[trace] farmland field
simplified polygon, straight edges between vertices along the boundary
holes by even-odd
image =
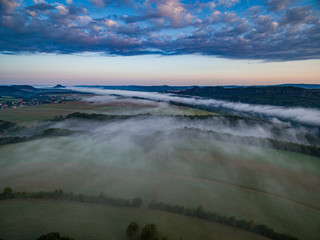
[[[22,99],[19,99],[9,96],[8,97],[4,96],[0,96],[0,103],[6,102],[10,101],[8,102],[15,102],[20,100]]]
[[[95,147],[88,152],[83,150],[85,143],[78,139],[73,139],[66,137],[61,137],[4,146],[0,148],[1,169],[0,180],[3,186],[10,186],[19,191],[29,191],[52,190],[56,188],[82,193],[95,194],[102,192],[114,197],[132,198],[138,196],[142,197],[147,202],[155,200],[195,207],[201,204],[205,209],[247,220],[254,219],[259,223],[264,223],[281,232],[303,236],[307,239],[312,239],[319,234],[319,224],[320,220],[319,209],[319,173],[312,169],[319,169],[319,159],[297,154],[293,161],[290,153],[274,151],[267,151],[260,153],[260,160],[253,160],[254,152],[243,156],[229,156],[224,152],[203,151],[203,146],[211,149],[209,144],[197,142],[201,150],[195,151],[195,141],[190,145],[184,142],[172,143],[172,151],[157,155],[142,153],[141,149],[133,149],[124,153],[118,150],[95,143]],[[276,156],[284,162],[285,166],[265,162],[268,158],[268,153],[271,160]],[[296,166],[302,162],[307,167],[297,171]],[[160,152],[165,150],[160,146],[153,151]],[[156,165],[148,163],[149,158],[156,161]],[[276,183],[278,188],[272,188]],[[229,145],[233,149],[237,147]],[[304,228],[308,228],[307,234]]]
[[[131,104],[124,102],[119,103],[115,104],[111,102],[109,103],[98,104],[94,104],[89,102],[81,102],[69,102],[57,104],[46,104],[34,106],[30,106],[19,108],[0,109],[0,120],[4,120],[19,123],[29,123],[35,121],[39,121],[52,119],[56,116],[65,116],[71,113],[76,112],[94,113],[123,114],[137,114],[150,113],[160,115],[168,114],[171,115],[173,114],[178,115],[213,115],[213,113],[208,112],[200,110],[183,107],[180,107],[172,105],[168,106],[167,104],[159,104],[151,102]]]
[[[304,240],[317,240],[320,235],[320,159],[314,156],[273,149],[263,146],[255,146],[218,140],[205,130],[210,126],[222,126],[218,119],[204,120],[192,120],[184,117],[174,118],[173,115],[212,115],[208,112],[151,101],[110,97],[106,103],[95,97],[83,102],[46,105],[20,109],[12,109],[11,116],[8,110],[1,118],[5,119],[10,116],[15,122],[24,123],[31,116],[38,120],[76,112],[84,112],[88,118],[91,113],[98,113],[122,116],[138,116],[111,120],[90,120],[78,118],[62,119],[56,122],[47,122],[51,128],[79,130],[79,133],[68,136],[55,136],[0,146],[0,187],[10,186],[16,191],[36,192],[41,191],[52,191],[60,188],[67,192],[97,195],[102,192],[111,197],[129,199],[140,197],[145,201],[143,207],[138,209],[125,209],[113,206],[99,206],[91,204],[45,200],[12,200],[0,201],[0,235],[10,239],[31,239],[46,232],[57,231],[81,239],[101,239],[106,238],[123,239],[125,226],[133,219],[142,225],[151,222],[156,223],[161,231],[172,239],[177,239],[181,236],[185,239],[264,239],[260,235],[190,217],[147,209],[147,205],[152,201],[181,205],[196,209],[200,204],[205,210],[247,221],[253,220],[258,224],[264,224],[278,232],[288,234]],[[235,128],[229,128],[229,132],[240,132]],[[41,223],[43,231],[34,227]],[[245,127],[242,119],[241,126]],[[86,229],[84,225],[91,226]]]
[[[0,221],[1,226],[0,233],[4,239],[21,240],[35,239],[41,235],[51,231],[57,231],[80,240],[94,239],[98,240],[109,239],[125,239],[125,230],[130,221],[136,220],[142,226],[151,222],[156,223],[161,234],[166,235],[171,239],[180,239],[181,236],[184,240],[211,239],[217,239],[226,240],[231,239],[235,236],[240,240],[268,240],[258,235],[237,229],[220,224],[173,214],[145,209],[125,209],[117,207],[102,206],[91,204],[76,203],[49,201],[32,200],[13,200],[0,203],[0,215],[9,217]]]

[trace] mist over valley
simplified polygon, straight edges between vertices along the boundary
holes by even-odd
[[[116,220],[115,226],[126,227],[132,214],[143,223],[148,223],[148,215],[161,231],[175,238],[194,239],[204,237],[209,239],[224,236],[220,226],[228,227],[231,235],[241,230],[245,239],[261,239],[267,236],[258,232],[258,226],[246,231],[237,225],[242,221],[254,221],[255,225],[265,225],[277,233],[300,239],[317,239],[319,232],[320,161],[319,110],[310,108],[255,105],[166,93],[72,87],[67,89],[77,91],[63,103],[26,107],[42,121],[21,121],[25,113],[14,109],[2,109],[2,134],[0,150],[0,181],[2,186],[9,186],[17,192],[37,193],[62,189],[65,194],[59,197],[68,201],[68,193],[96,196],[102,193],[112,199],[132,199],[139,197],[144,201],[141,210],[147,216],[140,215],[138,210],[123,210],[118,206],[111,207],[113,214],[118,211],[124,221]],[[235,226],[216,220],[210,223],[215,231],[204,230],[205,226],[198,225],[196,218],[192,224],[199,226],[189,236],[182,231],[184,219],[176,220],[177,229],[169,227],[172,216],[164,211],[162,217],[150,216],[154,205],[160,202],[195,209],[199,207],[222,216],[235,217]],[[15,204],[20,207],[27,206],[24,211],[38,211],[37,218],[30,221],[38,222],[49,209],[44,200],[37,200],[31,195],[25,200],[14,199],[0,206],[0,212],[5,215]],[[11,239],[29,239],[45,233],[32,228],[29,233],[12,235],[12,221],[17,221],[21,214],[10,214],[10,219],[1,217],[1,235]],[[123,230],[114,230],[108,233],[97,225],[95,232],[89,229],[76,231],[73,225],[82,226],[78,220],[69,228],[63,228],[64,233],[82,239],[85,235],[97,239],[97,232],[121,238]],[[60,213],[61,203],[57,203],[57,214],[51,213],[53,219],[79,215],[71,208],[65,213]],[[94,218],[89,211],[92,207],[88,205],[88,212],[82,212],[78,218],[89,219],[94,222],[101,218],[98,213]],[[61,224],[51,223],[43,227],[49,232],[50,224],[60,231]],[[52,117],[42,120],[42,111],[52,112]],[[38,209],[33,209],[31,201],[41,201]],[[214,111],[225,107],[230,112]],[[9,124],[8,119],[15,119],[16,123]],[[101,211],[111,211],[107,205]],[[75,94],[80,91],[91,94]],[[113,221],[111,216],[104,221]],[[91,202],[82,198],[81,202]],[[133,214],[125,211],[138,211]],[[182,214],[183,218],[192,218]]]

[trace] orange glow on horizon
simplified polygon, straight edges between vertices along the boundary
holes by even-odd
[[[48,85],[58,83],[62,83],[68,85],[83,84],[120,85],[129,85],[133,84],[140,85],[248,85],[267,85],[289,83],[297,83],[320,84],[320,60],[312,60],[281,62],[268,62],[248,60],[233,60],[193,55],[164,57],[152,56],[118,57],[64,55],[40,54],[38,55],[0,55],[0,84],[41,84]]]

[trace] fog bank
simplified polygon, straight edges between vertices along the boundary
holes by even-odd
[[[242,113],[241,112],[260,116],[271,117],[282,119],[315,126],[320,126],[320,110],[316,109],[297,107],[285,107],[266,105],[255,105],[251,104],[230,102],[221,100],[199,98],[197,97],[184,97],[173,94],[162,93],[148,92],[131,91],[119,90],[95,89],[91,88],[72,88],[72,89],[80,91],[92,92],[97,94],[104,95],[117,95],[127,97],[135,97],[153,100],[158,101],[171,102],[169,101],[191,105],[226,109]],[[100,100],[102,101],[102,97]]]

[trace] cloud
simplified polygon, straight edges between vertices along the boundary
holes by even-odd
[[[36,4],[46,3],[45,0],[34,0],[32,1]]]
[[[219,20],[220,15],[221,17],[221,12],[219,11],[215,11],[213,12],[212,12],[209,18],[208,17],[210,23],[217,23]]]
[[[274,19],[272,15],[259,15],[255,20],[256,26],[256,31],[257,31],[264,34],[271,34],[276,31],[279,25],[279,23],[274,21]]]
[[[212,10],[217,6],[215,2],[216,1],[211,1],[207,3],[206,2],[206,6],[207,6]]]
[[[277,13],[258,15],[262,12],[266,13],[267,7],[263,5],[252,6],[243,12],[235,11],[229,11],[226,7],[237,3],[237,1],[213,1],[194,6],[177,0],[112,1],[92,1],[95,5],[108,6],[108,8],[124,8],[129,4],[133,13],[129,15],[113,14],[98,18],[94,17],[95,11],[80,4],[68,1],[66,5],[59,3],[50,4],[38,0],[36,4],[24,6],[13,0],[1,0],[0,37],[0,52],[9,52],[18,54],[24,52],[40,52],[65,54],[87,52],[101,52],[107,55],[128,55],[158,54],[165,55],[198,54],[238,59],[259,59],[273,61],[281,61],[311,59],[317,59],[320,55],[320,45],[317,39],[317,30],[319,26],[319,10],[312,5],[287,8],[276,7],[281,10],[281,15]],[[273,1],[267,1],[268,7],[276,5]],[[283,5],[287,2],[280,1]]]
[[[181,1],[177,0],[147,0],[144,4],[145,9],[146,13],[140,18],[144,20],[151,19],[163,19],[163,26],[174,28],[184,27],[192,24],[192,22],[197,20],[196,16],[192,15],[185,4],[181,3]]]
[[[181,23],[183,16],[186,12],[186,11],[183,5],[177,0],[166,0],[164,1],[160,1],[160,2],[157,6],[157,11],[159,12],[160,16],[167,17],[171,21],[173,25],[178,25]]]
[[[317,20],[315,16],[312,15],[312,11],[310,7],[308,6],[304,6],[306,7],[295,7],[287,10],[284,15],[280,18],[280,22],[284,25],[289,24],[293,25],[312,24],[314,20],[315,21]]]
[[[119,0],[115,1],[111,0],[89,0],[92,4],[100,8],[102,8],[111,5],[117,7],[127,6],[132,6],[132,3],[133,5],[135,1],[127,0]]]
[[[263,9],[263,7],[261,6],[251,6],[253,7],[249,7],[246,11],[245,9],[245,13],[249,14],[249,16],[253,17],[259,14]]]
[[[224,7],[229,8],[239,3],[241,1],[239,0],[217,0],[216,3],[217,1],[216,5],[219,6],[226,6]]]
[[[52,5],[45,3],[37,3],[37,4],[30,6],[26,7],[26,9],[33,11],[43,11],[55,9],[56,8]]]
[[[19,4],[17,1],[13,0],[0,0],[0,13],[6,13],[11,12],[16,8],[20,5]]]
[[[296,1],[294,0],[267,0],[266,3],[267,6],[269,11],[277,12],[277,13],[283,10],[288,8],[290,6]]]
[[[62,5],[59,5],[55,8],[58,10],[59,14],[63,15],[67,15],[69,12],[67,7],[61,4]]]
[[[109,19],[105,19],[102,21],[104,26],[108,27],[112,27],[117,26],[117,23],[114,21]]]

